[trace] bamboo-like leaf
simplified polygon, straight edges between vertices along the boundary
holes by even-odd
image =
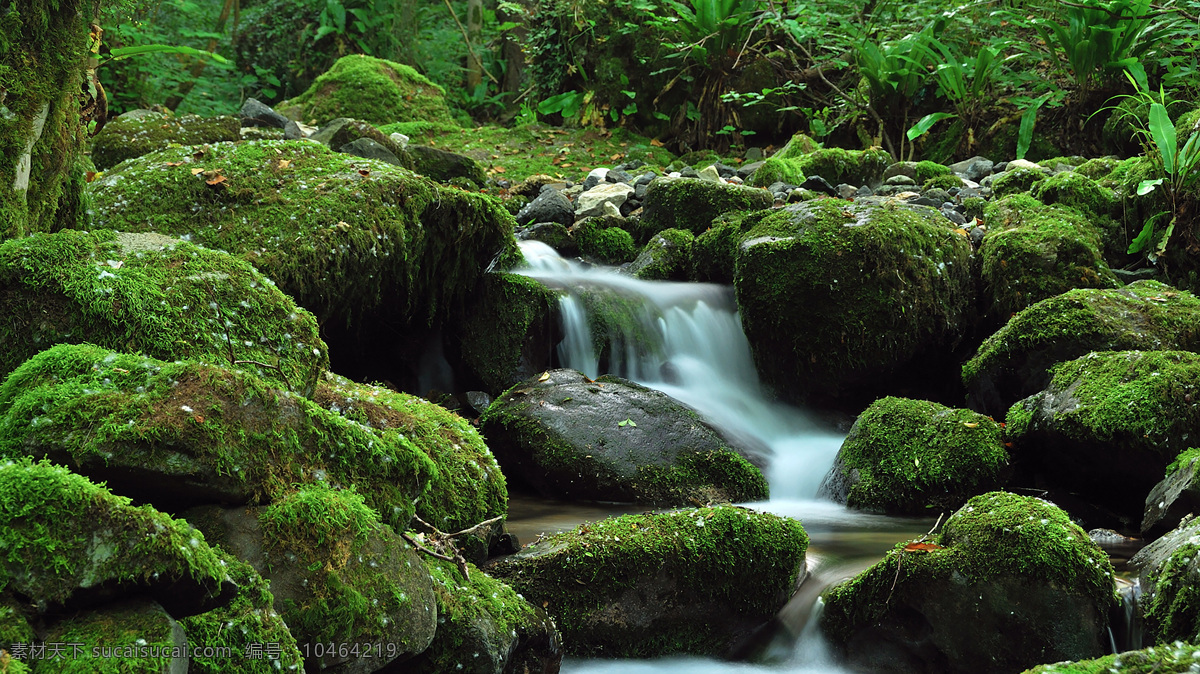
[[[1149,128],[1152,138],[1158,149],[1163,162],[1164,169],[1167,175],[1171,176],[1175,175],[1175,159],[1177,148],[1176,132],[1165,106],[1161,103],[1156,102],[1151,104],[1149,115]]]
[[[190,47],[177,45],[152,44],[136,46],[116,48],[110,51],[112,60],[120,60],[134,56],[152,53],[171,53],[211,59],[217,63],[228,64],[228,60],[220,55],[215,53]]]
[[[1051,94],[1047,93],[1030,104],[1028,108],[1023,112],[1019,129],[1016,155],[1017,159],[1023,159],[1031,144],[1034,129],[1036,121],[1037,110],[1048,100]]]
[[[1164,182],[1164,179],[1158,178],[1159,179],[1144,180],[1139,183],[1136,192],[1138,196],[1143,196],[1153,191],[1156,187]]]
[[[1142,251],[1150,244],[1153,238],[1154,224],[1160,217],[1166,214],[1166,210],[1152,216],[1147,219],[1140,233],[1131,243],[1127,250],[1127,253],[1134,254]]]
[[[923,117],[905,133],[909,141],[913,140],[927,132],[936,123],[944,119],[953,118],[959,116],[953,113],[937,112]]]

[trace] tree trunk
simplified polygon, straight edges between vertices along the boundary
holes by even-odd
[[[483,5],[482,0],[468,0],[467,23],[467,38],[468,46],[467,69],[467,86],[469,94],[473,94],[477,86],[481,84],[483,79],[483,67],[478,55],[483,23]]]
[[[57,4],[43,0],[18,0],[0,3],[0,241],[73,224],[57,222],[61,204],[78,203],[83,184],[70,178],[73,163],[78,159],[83,133],[80,123],[80,97],[87,52],[89,7],[78,0],[60,0]]]

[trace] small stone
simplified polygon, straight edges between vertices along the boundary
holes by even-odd
[[[894,175],[884,181],[886,185],[898,185],[907,186],[914,185],[917,183],[913,178],[906,175]]]
[[[858,194],[859,188],[848,184],[842,183],[836,187],[839,196],[844,199],[853,199]]]
[[[722,182],[721,177],[719,172],[715,165],[711,165],[706,167],[705,167],[699,171],[699,178],[711,182]]]

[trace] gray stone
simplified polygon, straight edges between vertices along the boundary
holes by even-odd
[[[286,117],[276,112],[269,106],[253,98],[247,98],[240,110],[241,123],[243,127],[259,126],[272,127],[284,129],[290,120]]]
[[[916,174],[916,162],[896,162],[887,167],[882,176],[882,180],[886,181],[891,178],[898,176],[903,176],[907,177],[912,181],[907,184],[915,184]]]
[[[339,152],[368,159],[373,159],[399,166],[404,166],[398,157],[384,146],[368,138],[360,138],[339,148]]]
[[[524,225],[535,223],[553,222],[569,226],[574,223],[574,206],[569,199],[560,192],[552,187],[546,186],[538,196],[517,213],[516,220],[519,225]]]
[[[842,183],[836,187],[839,196],[844,199],[853,199],[858,194],[859,188],[848,184]]]
[[[890,185],[911,186],[916,185],[916,181],[913,178],[906,175],[895,175],[888,178],[884,181],[884,185]]]

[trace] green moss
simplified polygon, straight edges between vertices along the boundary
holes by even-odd
[[[750,185],[767,186],[777,181],[798,185],[803,182],[805,176],[819,175],[833,185],[844,183],[855,185],[873,184],[879,181],[885,169],[892,163],[890,155],[881,150],[867,150],[861,151],[834,148],[818,150],[793,158],[773,156],[750,178]]]
[[[715,219],[724,214],[736,212],[747,212],[769,208],[773,203],[773,196],[767,191],[743,186],[723,184],[688,178],[660,178],[654,180],[648,185],[643,202],[644,215],[638,228],[638,241],[648,241],[651,236],[666,229],[681,229],[699,235],[709,228]]]
[[[1041,160],[1036,163],[1040,166],[1052,170],[1056,170],[1060,164],[1073,167],[1077,167],[1085,162],[1086,158],[1076,155],[1074,156],[1059,156]]]
[[[1096,181],[1102,180],[1110,175],[1120,161],[1109,157],[1099,157],[1091,159],[1076,167],[1074,172],[1081,175]]]
[[[951,223],[932,209],[894,204],[882,207],[831,200],[820,200],[791,205],[762,217],[740,237],[734,283],[744,328],[765,379],[781,390],[832,390],[863,377],[877,378],[882,372],[907,360],[919,349],[957,333],[966,320],[969,304],[969,265],[972,247],[965,236],[953,231]]]
[[[1077,211],[1059,206],[1043,206],[1022,194],[989,203],[985,219],[989,227],[981,248],[983,282],[992,302],[991,314],[1002,319],[1032,304],[1075,288],[1096,288],[1117,287],[1119,283],[1101,256],[1101,239],[1097,229]]]
[[[507,492],[505,478],[490,451],[474,426],[457,414],[421,398],[382,387],[355,383],[335,375],[328,375],[318,388],[313,400],[319,405],[396,442],[406,440],[422,451],[435,466],[416,505],[416,512],[422,519],[447,532],[459,531],[507,512]]]
[[[464,362],[481,380],[487,391],[494,395],[515,384],[521,379],[520,370],[526,339],[535,328],[550,319],[558,304],[558,295],[539,282],[524,276],[508,273],[491,273],[484,277],[478,302],[469,307],[460,333],[461,353]]]
[[[347,319],[374,311],[416,322],[428,321],[466,298],[494,256],[515,249],[513,217],[489,197],[442,186],[390,164],[337,154],[318,144],[304,141],[261,141],[159,151],[130,161],[91,184],[97,210],[96,225],[128,231],[155,231],[183,235],[207,247],[225,250],[250,262],[322,320]],[[220,175],[226,179],[214,185],[206,184]]]
[[[227,571],[219,556],[205,543],[203,535],[185,522],[174,519],[147,506],[132,507],[130,499],[116,495],[65,468],[25,458],[0,461],[0,525],[5,533],[0,542],[0,591],[16,592],[37,602],[62,603],[72,597],[77,590],[109,582],[139,585],[175,580],[201,588],[215,598],[222,583],[229,581]]]
[[[935,162],[926,160],[915,163],[915,181],[920,184],[928,184],[928,181],[941,176],[952,176],[953,172],[950,168],[942,164]],[[960,182],[952,186],[961,186],[961,179]],[[924,189],[930,189],[927,185]],[[935,186],[942,187],[940,184]]]
[[[966,218],[983,220],[988,202],[988,201],[981,197],[968,197],[962,200],[962,204],[965,210],[964,215]]]
[[[1165,477],[1169,477],[1181,469],[1190,465],[1200,458],[1200,447],[1194,447],[1183,451],[1178,455],[1172,463],[1168,465],[1165,471]]]
[[[651,464],[640,466],[633,481],[633,488],[645,496],[643,501],[649,503],[678,503],[699,502],[696,491],[705,491],[703,485],[714,485],[718,487],[707,490],[712,494],[708,501],[715,502],[729,500],[737,502],[766,501],[769,497],[769,485],[761,471],[738,453],[725,447],[713,451],[701,452],[681,452],[674,463],[669,466]]]
[[[107,124],[91,142],[91,157],[97,169],[106,170],[122,161],[175,145],[191,146],[210,143],[239,141],[241,124],[238,117],[230,116],[204,118],[194,115],[184,115],[177,118],[170,114],[150,112],[134,115],[123,115]]]
[[[325,73],[318,77],[304,93],[275,107],[280,113],[296,119],[321,124],[338,117],[361,119],[376,124],[399,122],[425,122],[452,124],[452,116],[446,104],[443,90],[409,66],[363,55],[357,54],[342,57]]]
[[[1111,190],[1102,187],[1093,180],[1077,172],[1067,171],[1046,177],[1032,189],[1032,196],[1048,205],[1057,204],[1097,216],[1108,216],[1113,210],[1115,198]]]
[[[183,650],[186,645],[183,633],[173,619],[159,606],[151,601],[134,599],[106,605],[101,608],[64,619],[51,627],[45,638],[45,642],[68,645],[58,659],[37,660],[37,671],[59,674],[159,674],[189,662]]]
[[[805,181],[806,177],[795,159],[780,157],[776,155],[768,158],[751,176],[746,184],[763,187],[767,187],[775,183],[784,183],[790,185],[800,185]]]
[[[774,156],[782,159],[789,158],[797,158],[820,149],[820,145],[810,137],[802,133],[796,133],[792,137]]]
[[[35,641],[36,633],[27,618],[26,611],[28,607],[23,606],[14,598],[7,596],[0,598],[0,648],[10,651],[13,643],[29,643]]]
[[[1200,664],[1200,654],[1194,644],[1177,641],[1173,643],[1114,654],[1091,660],[1041,665],[1028,670],[1022,674],[1110,674],[1117,672],[1124,674],[1180,674],[1194,671]]]
[[[390,525],[406,526],[413,512],[413,498],[420,494],[436,470],[429,457],[410,440],[399,436],[382,436],[356,422],[328,412],[306,399],[285,392],[252,375],[194,362],[167,363],[142,356],[120,354],[90,345],[59,345],[37,355],[15,370],[0,387],[0,457],[18,457],[24,454],[62,453],[83,469],[103,470],[107,464],[153,468],[163,480],[198,481],[216,489],[228,489],[266,503],[291,491],[298,484],[326,481],[334,485],[357,486],[373,507],[384,513]]]
[[[692,268],[691,250],[695,237],[691,231],[676,229],[666,229],[653,236],[643,249],[634,265],[634,274],[636,278],[648,280],[686,280]],[[644,258],[646,263],[642,264]]]
[[[1197,556],[1200,552],[1200,546],[1193,537],[1181,541],[1161,564],[1143,571],[1141,579],[1144,588],[1140,604],[1147,642],[1159,644],[1181,641],[1193,643],[1200,639],[1200,587],[1194,582],[1197,572]],[[1191,530],[1194,535],[1194,525],[1183,531]],[[1183,526],[1187,527],[1188,523],[1185,519]]]
[[[208,612],[183,618],[179,621],[186,632],[192,652],[189,672],[200,674],[218,674],[228,670],[230,660],[238,661],[239,672],[246,674],[270,674],[283,670],[299,669],[304,664],[295,639],[281,617],[273,608],[274,598],[269,589],[269,583],[248,564],[216,548],[238,590],[236,596],[228,605]],[[202,648],[229,648],[220,658],[200,655]],[[278,655],[268,654],[265,644],[278,645]],[[252,657],[251,649],[257,649],[263,657]]]
[[[955,592],[970,592],[971,586],[1012,577],[1043,586],[1048,585],[1089,600],[1101,616],[1116,602],[1112,567],[1107,557],[1061,509],[1039,499],[1002,492],[993,492],[972,498],[948,519],[933,542],[942,547],[922,552],[905,551],[905,543],[899,543],[879,562],[858,576],[825,592],[826,607],[821,627],[836,643],[844,643],[855,630],[877,623],[888,611],[891,592],[904,593],[908,586],[928,591],[931,582],[948,585]]]
[[[1006,196],[1029,192],[1049,175],[1048,171],[1025,167],[1020,167],[1007,170],[994,178],[991,186],[994,200]]]
[[[897,514],[926,514],[931,510],[955,509],[973,495],[996,488],[1003,481],[1008,465],[1008,456],[1003,445],[1001,426],[989,417],[964,409],[951,409],[933,402],[887,397],[872,403],[858,418],[841,448],[834,470],[853,477],[844,501],[849,507]]]
[[[741,212],[731,212],[714,219],[711,227],[696,237],[692,247],[692,279],[698,281],[732,284],[734,278],[736,253],[744,227],[748,220],[755,221],[768,212],[761,211],[754,215]]]
[[[276,288],[272,282],[242,260],[186,242],[153,235],[120,235],[103,230],[94,232],[64,231],[54,234],[41,234],[0,244],[0,354],[0,375],[6,374],[35,353],[55,343],[90,342],[118,350],[137,351],[165,360],[199,359],[239,367],[307,396],[328,364],[328,349],[320,338],[315,318]]]
[[[933,189],[941,189],[948,190],[952,188],[961,188],[964,184],[961,178],[951,173],[937,175],[924,181],[921,190],[925,191]]]
[[[568,654],[615,657],[655,657],[673,653],[719,654],[732,645],[727,634],[715,633],[699,615],[717,608],[727,616],[743,616],[750,621],[773,614],[786,599],[803,568],[808,539],[799,521],[725,505],[653,515],[629,515],[580,526],[574,531],[547,537],[522,551],[519,563],[509,558],[490,568],[535,604],[543,602],[555,618]],[[618,598],[628,593],[644,593],[658,609],[635,626],[609,615],[628,607]]]
[[[648,311],[643,302],[637,298],[624,295],[614,290],[600,287],[582,287],[577,290],[586,308],[595,356],[602,360],[612,355],[614,349],[627,341],[639,345],[656,344],[655,340],[650,339],[646,324],[648,316]]]
[[[998,331],[984,341],[962,370],[963,382],[969,386],[982,375],[997,379],[1013,372],[1014,362],[1040,352],[1050,353],[1055,361],[1074,359],[1091,351],[1185,349],[1200,350],[1200,299],[1155,281],[1140,281],[1120,289],[1077,289],[1045,299],[1025,309],[1012,318]]]
[[[574,228],[573,235],[583,255],[603,264],[618,265],[633,261],[637,256],[638,250],[630,233],[624,229],[599,218],[590,218]]]

